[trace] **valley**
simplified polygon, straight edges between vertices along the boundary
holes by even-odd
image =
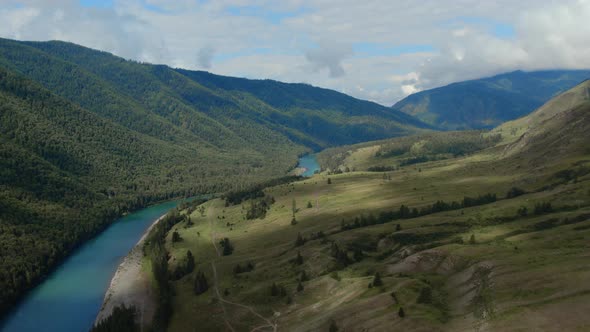
[[[586,281],[590,276],[588,235],[590,231],[590,152],[585,134],[590,127],[588,81],[557,97],[532,114],[488,132],[434,133],[329,149],[318,155],[324,171],[309,178],[265,188],[261,197],[230,203],[220,197],[188,211],[180,211],[179,222],[170,229],[165,239],[169,273],[181,271],[171,279],[173,294],[168,326],[169,331],[217,330],[240,331],[333,331],[337,329],[381,331],[534,330],[586,330],[590,323],[585,313],[590,307],[590,290]],[[186,273],[183,267],[189,250],[194,258],[194,268]],[[250,217],[262,202],[271,202],[260,217]]]
[[[0,314],[5,313],[79,246],[98,234],[119,217],[157,202],[239,189],[283,176],[296,165],[298,156],[327,147],[430,130],[429,126],[401,112],[392,112],[386,107],[333,91],[304,84],[288,84],[275,81],[240,79],[135,62],[103,52],[64,42],[28,42],[0,39],[0,248]]]
[[[590,320],[585,314],[590,308],[590,159],[590,83],[587,70],[519,71],[417,91],[390,107],[308,84],[241,78],[136,61],[64,41],[30,42],[0,38],[0,303],[0,331],[366,331],[584,331],[590,329]],[[339,65],[327,68],[331,79],[339,75]]]

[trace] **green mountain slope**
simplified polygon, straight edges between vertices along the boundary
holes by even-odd
[[[0,314],[9,308],[24,292],[41,279],[76,246],[93,235],[121,214],[156,201],[204,193],[215,193],[247,187],[258,182],[282,176],[296,165],[297,156],[311,150],[341,144],[418,132],[427,126],[412,118],[384,107],[327,90],[301,85],[285,85],[278,82],[264,82],[269,89],[286,89],[290,92],[280,97],[290,108],[272,103],[248,88],[251,81],[239,80],[248,87],[244,89],[225,88],[222,83],[235,79],[207,74],[209,79],[195,78],[202,74],[128,61],[110,54],[63,42],[24,42],[0,39],[0,192]]]
[[[504,122],[526,115],[542,105],[551,98],[571,88],[586,79],[590,78],[590,70],[580,70],[574,71],[556,70],[552,71],[524,72],[518,71],[487,78],[456,83],[446,86],[417,93],[409,96],[395,104],[392,108],[415,116],[423,121],[444,129],[469,129],[492,128]]]

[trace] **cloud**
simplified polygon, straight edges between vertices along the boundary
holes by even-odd
[[[206,46],[206,47],[200,49],[197,54],[197,61],[200,67],[207,69],[210,69],[212,64],[212,60],[215,52],[213,48],[211,47]]]
[[[559,68],[590,68],[590,45],[587,41],[590,34],[590,0],[523,0],[519,1],[437,0],[409,1],[373,0],[369,2],[339,0],[337,6],[326,0],[198,0],[114,0],[108,5],[82,6],[78,0],[1,0],[0,5],[0,36],[24,40],[43,40],[60,39],[111,52],[123,57],[190,69],[213,69],[216,73],[254,78],[270,78],[290,82],[304,82],[345,92],[357,97],[389,105],[411,93],[461,80],[470,79],[517,69],[529,70]]]
[[[311,66],[312,70],[316,71],[320,70],[327,69],[330,77],[335,78],[341,77],[345,75],[345,71],[341,64],[342,60],[352,55],[353,54],[352,47],[341,44],[333,43],[322,43],[319,47],[311,49],[306,52],[305,56]]]

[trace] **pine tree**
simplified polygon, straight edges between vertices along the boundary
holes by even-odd
[[[398,316],[402,318],[406,317],[405,316],[405,313],[403,307],[400,307],[399,311],[398,309]]]
[[[474,234],[473,233],[470,237],[469,243],[471,244],[475,244],[476,242]]]
[[[194,256],[193,256],[191,251],[189,250],[188,249],[186,255],[185,272],[186,274],[190,273],[194,270],[195,264]]]
[[[361,249],[359,248],[355,248],[353,256],[354,260],[357,262],[361,261],[364,257],[364,255]]]
[[[373,282],[372,280],[372,285],[376,287],[379,287],[383,285],[383,283],[381,279],[380,275],[377,271],[374,275]]]
[[[307,206],[307,208],[312,208],[313,206],[311,202],[312,201],[308,201]]]
[[[297,238],[295,242],[295,245],[296,247],[301,246],[305,243],[305,239],[302,237],[301,233],[298,233]]]
[[[209,287],[208,282],[204,274],[200,271],[198,271],[195,280],[194,287],[194,291],[195,295],[199,295],[202,294],[207,291]]]
[[[332,184],[332,181],[330,177],[329,179],[328,177],[327,184]]]
[[[302,283],[300,281],[297,286],[297,292],[300,292],[304,290],[304,287]]]
[[[299,251],[297,252],[297,256],[295,260],[295,264],[300,265],[304,264],[303,263],[303,259]]]
[[[180,242],[181,240],[181,238],[178,232],[176,231],[174,231],[172,235],[172,242]]]
[[[338,326],[337,326],[335,321],[333,320],[330,321],[329,332],[338,332],[339,330]]]
[[[279,289],[277,285],[273,281],[273,283],[270,288],[270,295],[273,296],[278,296],[279,294]]]
[[[221,253],[225,256],[231,255],[232,254],[234,249],[233,246],[228,238],[224,238],[221,242],[221,246],[223,247],[223,252]]]
[[[308,277],[305,270],[302,270],[300,274],[299,281],[302,282],[308,281]]]
[[[432,303],[432,291],[431,287],[427,286],[422,288],[418,298],[417,301],[417,303],[428,304]]]

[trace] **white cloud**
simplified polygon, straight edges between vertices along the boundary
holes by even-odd
[[[590,68],[590,45],[587,41],[590,34],[590,0],[569,0],[557,2],[549,0],[500,0],[494,1],[462,0],[425,0],[418,2],[410,0],[376,0],[361,2],[354,0],[290,0],[286,1],[258,0],[173,1],[157,0],[116,0],[113,8],[83,8],[77,0],[0,0],[0,36],[26,40],[60,39],[111,52],[124,57],[191,69],[209,69],[216,73],[257,78],[270,78],[290,82],[305,82],[349,93],[356,97],[368,99],[389,105],[410,93],[460,80],[476,78],[516,69]],[[514,27],[514,36],[495,36],[493,29],[496,23]],[[374,50],[355,55],[354,49],[359,43],[378,45]],[[432,45],[433,51],[415,51],[410,45]]]
[[[211,68],[213,57],[215,52],[213,48],[207,46],[200,49],[197,54],[197,61],[199,65],[203,68],[207,69]]]
[[[345,71],[342,65],[342,61],[346,58],[353,55],[353,51],[351,47],[343,44],[327,43],[321,43],[319,48],[314,48],[307,51],[305,55],[310,64],[313,71],[327,69],[330,77],[333,78],[337,78],[345,75]]]

